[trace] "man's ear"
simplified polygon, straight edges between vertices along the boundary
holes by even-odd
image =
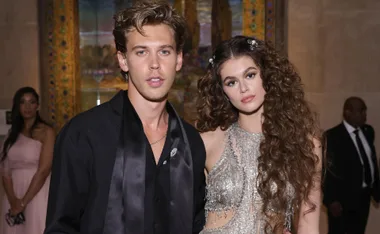
[[[117,53],[117,57],[119,64],[120,67],[124,72],[128,72],[129,70],[129,68],[127,60],[126,54],[119,51]]]
[[[176,71],[178,71],[182,68],[183,62],[183,53],[181,50],[177,55],[176,67]]]

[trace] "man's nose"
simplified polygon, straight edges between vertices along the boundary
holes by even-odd
[[[159,59],[157,55],[153,54],[154,55],[151,55],[150,65],[150,69],[155,70],[160,68],[159,61]]]

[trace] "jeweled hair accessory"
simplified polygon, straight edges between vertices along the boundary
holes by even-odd
[[[250,49],[253,50],[258,47],[258,44],[256,40],[252,39],[247,39],[247,43],[250,44]]]
[[[209,59],[209,62],[213,68],[214,64],[215,55],[213,56],[211,56],[213,57]]]

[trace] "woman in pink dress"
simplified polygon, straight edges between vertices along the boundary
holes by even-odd
[[[1,203],[2,212],[0,218],[0,234],[42,234],[44,230],[45,224],[51,167],[55,137],[53,129],[41,119],[38,113],[39,101],[39,96],[33,88],[29,87],[25,87],[18,90],[15,95],[13,100],[12,115],[12,125],[0,150],[0,168],[5,194]],[[25,218],[24,223],[12,225],[12,222],[6,222],[6,216],[11,217],[17,217],[21,212]]]

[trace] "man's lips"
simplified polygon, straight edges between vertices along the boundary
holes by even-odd
[[[148,81],[157,82],[161,80],[164,80],[160,77],[151,77],[146,80]]]
[[[159,87],[164,83],[164,79],[163,79],[160,77],[151,77],[147,79],[148,85],[152,87]]]

